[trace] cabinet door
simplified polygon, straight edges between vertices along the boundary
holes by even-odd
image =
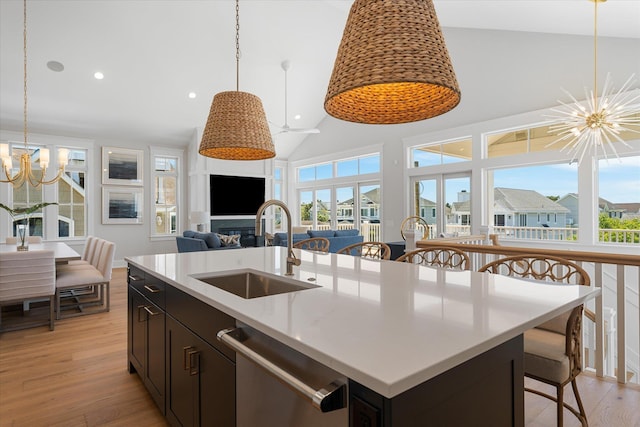
[[[231,427],[235,425],[235,365],[215,349],[171,317],[167,316],[166,324],[167,328],[167,401],[167,417],[172,425],[189,426],[202,426]]]
[[[146,355],[146,317],[140,312],[144,304],[144,298],[136,291],[130,287],[128,291],[128,320],[129,338],[128,342],[129,352],[129,373],[137,372],[144,381],[144,371]]]
[[[146,317],[146,367],[144,381],[146,387],[164,415],[165,411],[165,404],[164,400],[165,390],[165,314],[162,310],[147,300],[147,304],[143,307]]]
[[[165,393],[165,313],[159,308],[144,297],[137,291],[129,286],[129,308],[128,312],[129,332],[129,372],[137,372],[160,410],[165,413],[164,397]]]

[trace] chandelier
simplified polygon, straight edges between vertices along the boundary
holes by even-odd
[[[586,154],[595,155],[600,151],[606,160],[611,153],[618,157],[614,142],[619,142],[628,147],[629,145],[621,138],[620,133],[626,131],[640,133],[636,127],[640,126],[640,105],[636,101],[640,98],[640,94],[630,91],[636,77],[632,74],[622,87],[616,92],[608,73],[602,90],[602,94],[598,99],[597,80],[597,16],[598,4],[607,0],[589,0],[594,2],[595,7],[594,16],[594,84],[591,93],[585,87],[586,106],[582,105],[568,91],[564,91],[572,100],[573,104],[566,104],[560,101],[563,107],[550,109],[557,114],[547,116],[559,122],[549,127],[549,132],[555,134],[559,137],[545,147],[560,143],[564,144],[560,151],[568,151],[571,155],[571,164],[576,160],[581,163]]]
[[[24,151],[20,156],[20,170],[14,175],[12,175],[13,163],[11,149],[9,144],[0,144],[0,158],[3,171],[7,178],[6,180],[0,179],[0,182],[12,184],[14,188],[20,188],[26,181],[33,187],[37,188],[44,184],[52,184],[58,181],[62,176],[68,160],[68,149],[58,149],[58,159],[59,169],[57,174],[53,179],[45,180],[46,172],[49,162],[49,150],[44,148],[39,148],[39,161],[41,170],[41,174],[37,177],[34,173],[32,165],[32,160],[27,142],[28,129],[27,126],[27,24],[27,13],[26,0],[23,3],[24,6],[23,13],[24,20],[23,31],[23,57],[24,69],[23,80],[24,108],[23,112],[24,120],[24,125],[23,129],[24,137]]]

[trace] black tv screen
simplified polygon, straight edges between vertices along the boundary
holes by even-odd
[[[255,215],[259,207],[265,200],[265,178],[233,176],[221,175],[210,175],[210,212],[212,216],[237,215]]]

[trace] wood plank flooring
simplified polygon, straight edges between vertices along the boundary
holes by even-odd
[[[126,269],[115,269],[111,283],[111,312],[56,321],[56,330],[52,332],[45,326],[19,331],[0,333],[0,426],[25,427],[55,426],[74,427],[113,426],[160,427],[168,425],[147,393],[138,376],[128,374],[127,367]],[[622,386],[614,382],[600,380],[589,374],[579,376],[579,388],[587,411],[590,427],[640,427],[640,386]],[[555,426],[555,405],[543,398],[526,392],[526,425],[530,427]],[[565,410],[565,427],[579,426],[578,421]],[[567,401],[574,402],[570,387],[566,389]],[[543,384],[527,381],[528,385],[544,388]]]

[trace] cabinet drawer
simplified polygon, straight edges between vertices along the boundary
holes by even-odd
[[[166,284],[161,280],[149,274],[144,273],[141,269],[130,265],[128,279],[130,286],[139,291],[144,296],[159,307],[165,310],[165,304]]]
[[[230,360],[235,361],[235,352],[228,347],[217,340],[217,332],[226,328],[235,327],[235,322],[234,318],[207,304],[171,286],[167,286],[166,308],[166,312],[202,338],[209,344],[229,358]]]

